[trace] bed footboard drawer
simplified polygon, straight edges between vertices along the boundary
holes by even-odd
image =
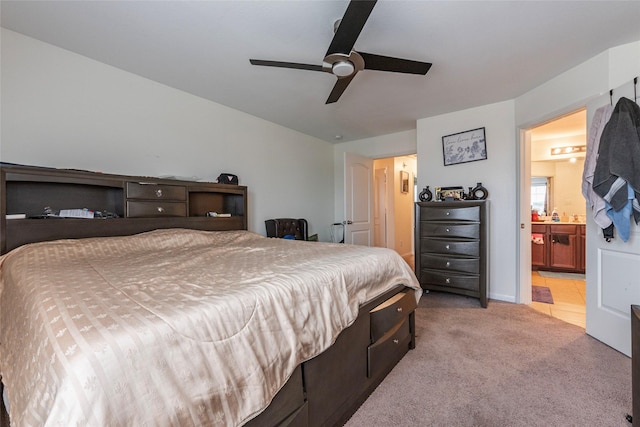
[[[292,414],[283,421],[276,426],[278,427],[308,427],[309,423],[308,408],[308,402],[306,402]]]
[[[406,319],[408,315],[414,311],[417,306],[415,294],[411,291],[398,293],[370,311],[371,331],[372,342],[376,341],[382,337],[390,330],[399,323]]]
[[[373,378],[379,375],[384,375],[394,367],[397,363],[409,350],[412,341],[410,323],[408,317],[405,320],[399,323],[391,330],[387,332],[384,336],[368,347],[368,365],[367,374],[369,378]]]
[[[303,381],[302,367],[298,366],[288,381],[276,395],[266,410],[256,417],[247,422],[243,427],[299,426],[308,426],[308,404],[305,400]]]

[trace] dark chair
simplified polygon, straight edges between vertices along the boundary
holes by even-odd
[[[296,240],[308,240],[308,222],[304,219],[282,218],[275,219],[269,219],[265,221],[266,231],[267,237],[282,238],[292,238]]]

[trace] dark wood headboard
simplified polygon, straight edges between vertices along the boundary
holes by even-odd
[[[185,228],[214,231],[247,230],[247,190],[245,186],[133,176],[124,176],[76,170],[47,168],[0,163],[0,254],[5,253],[24,244],[58,239],[129,235],[161,228]],[[100,213],[103,217],[98,219],[60,218],[56,215],[60,210],[85,208]],[[223,216],[206,216],[214,212]]]

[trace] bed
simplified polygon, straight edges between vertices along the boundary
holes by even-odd
[[[4,255],[0,259],[0,366],[5,400],[12,425],[335,425],[344,422],[406,352],[415,345],[413,315],[421,290],[410,267],[392,250],[326,243],[270,239],[246,230],[246,191],[240,200],[236,188],[145,179],[144,184],[165,190],[169,186],[184,187],[185,214],[168,217],[137,215],[127,202],[146,200],[128,189],[136,177],[97,176],[87,173],[4,166],[2,170],[2,242]],[[82,198],[99,193],[101,186],[112,195],[103,210],[118,213],[117,219],[33,219],[30,211],[25,219],[7,220],[6,216],[31,209],[16,193],[58,198],[50,189],[58,184],[64,184],[66,204],[77,183]],[[232,218],[208,218],[199,211],[210,209],[213,203],[233,211]],[[232,199],[219,204],[230,190]]]

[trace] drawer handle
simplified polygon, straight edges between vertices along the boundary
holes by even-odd
[[[446,231],[447,233],[451,231],[450,230],[449,228],[446,228]]]
[[[156,188],[155,193],[157,197],[162,197],[163,195],[162,189],[157,189]]]
[[[448,260],[446,263],[446,267],[450,267],[451,264]]]
[[[395,339],[393,340],[394,344],[399,344],[399,340],[397,339]]]
[[[160,206],[156,208],[157,210],[157,212],[162,213],[165,211],[163,207]]]
[[[451,213],[447,211],[446,214],[446,216],[449,216],[450,214]]]
[[[445,281],[448,285],[451,281],[450,278],[446,278]]]
[[[397,310],[397,312],[402,312],[403,311],[402,307],[398,307]]]
[[[450,249],[450,245],[448,243],[445,247],[445,249],[449,250]]]

